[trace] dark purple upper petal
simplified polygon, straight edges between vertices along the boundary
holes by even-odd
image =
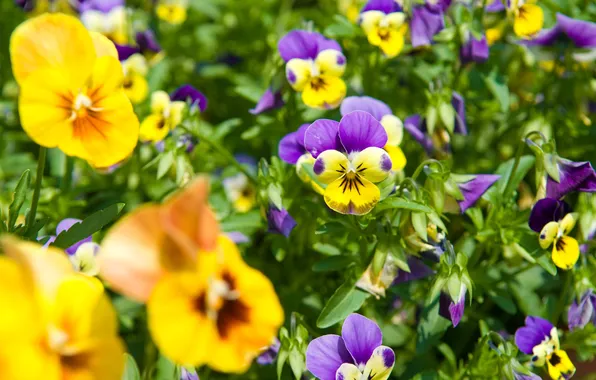
[[[529,40],[521,40],[520,43],[524,45],[531,46],[546,46],[553,45],[558,38],[561,34],[561,30],[559,26],[560,25],[556,25],[552,28],[548,29],[544,29],[537,34],[537,36]]]
[[[454,132],[464,135],[467,135],[467,128],[465,106],[465,102],[463,96],[457,92],[453,91],[452,96],[452,105],[456,112],[456,115],[454,127]]]
[[[560,176],[559,184],[549,176],[547,177],[546,195],[547,197],[559,199],[563,197],[567,194],[574,191],[591,192],[596,192],[596,175],[590,161],[576,162],[564,159],[558,159],[558,165]]]
[[[596,23],[574,19],[559,13],[557,15],[557,24],[562,31],[571,39],[578,48],[596,48]]]
[[[268,224],[269,232],[274,233],[278,233],[288,237],[297,224],[293,217],[290,215],[286,209],[281,209],[281,210],[274,206],[270,205],[267,215],[268,219]]]
[[[308,153],[304,145],[304,136],[309,124],[303,124],[296,132],[292,132],[285,136],[281,139],[278,148],[278,153],[280,158],[286,162],[295,165],[303,154]]]
[[[417,6],[413,9],[410,27],[411,27],[411,38],[413,47],[428,45],[432,44],[433,37],[444,28],[444,20],[442,12],[430,10],[425,6]]]
[[[534,205],[530,214],[529,223],[530,228],[534,231],[540,233],[544,226],[549,222],[561,220],[567,213],[571,212],[571,207],[566,202],[551,198],[543,198]]]
[[[307,151],[315,158],[317,158],[319,154],[326,150],[341,150],[342,148],[339,139],[339,124],[337,121],[325,119],[319,119],[312,123],[306,130],[304,140],[304,145]]]
[[[574,300],[568,311],[568,325],[570,330],[573,330],[577,328],[582,328],[591,322],[596,323],[596,295],[593,294],[592,290],[588,290],[582,297],[579,304]]]
[[[550,337],[550,333],[553,327],[553,325],[548,321],[539,317],[532,316],[528,316],[525,321],[525,326],[517,330],[515,334],[515,342],[518,348],[525,354],[532,354],[533,348],[542,342],[545,338]]]
[[[78,8],[80,13],[90,10],[94,10],[106,13],[110,12],[113,8],[125,5],[125,0],[79,0],[79,4]]]
[[[128,45],[123,45],[115,44],[116,49],[118,53],[118,57],[120,61],[123,61],[127,59],[134,54],[139,53],[140,53],[140,49],[139,48]]]
[[[278,50],[283,60],[286,62],[294,58],[305,59],[315,59],[320,51],[330,49],[342,51],[340,46],[336,41],[328,39],[319,33],[315,32],[310,32],[302,30],[293,30],[286,34],[278,43]]]
[[[370,113],[373,117],[379,121],[381,120],[383,116],[392,114],[392,112],[388,105],[381,101],[371,97],[365,96],[357,97],[359,96],[352,96],[344,99],[341,105],[340,110],[342,116],[344,116],[351,112],[356,111],[364,111]]]
[[[462,201],[458,201],[462,214],[470,207],[475,204],[478,199],[498,180],[500,179],[500,175],[485,175],[481,174],[474,177],[476,178],[464,183],[458,183],[458,186],[464,198]]]
[[[445,12],[450,6],[452,2],[452,0],[426,0],[425,2],[425,6],[430,10],[436,12]]]
[[[181,86],[174,91],[171,95],[171,100],[176,101],[185,101],[190,100],[193,106],[198,106],[201,112],[204,112],[207,107],[207,99],[205,95],[191,85],[187,84]]]
[[[404,124],[404,129],[415,139],[419,142],[429,155],[433,150],[433,143],[431,138],[424,132],[422,128],[423,124],[423,120],[420,115],[415,114],[405,119]]]
[[[492,3],[486,6],[485,11],[490,13],[504,11],[506,8],[502,0],[494,0]]]
[[[357,313],[354,313],[346,318],[342,327],[342,337],[346,347],[354,360],[356,366],[365,365],[370,358],[374,350],[382,344],[382,334],[378,325],[373,321]]]
[[[272,91],[271,88],[268,88],[258,101],[257,105],[253,108],[248,111],[252,114],[255,115],[275,109],[283,107],[285,103],[282,98],[281,91]]]
[[[364,6],[359,13],[375,10],[380,11],[386,14],[403,11],[399,4],[394,0],[369,0]]]
[[[325,335],[311,341],[308,346],[306,352],[306,368],[315,376],[321,380],[335,380],[336,372],[339,367],[344,363],[353,363],[353,360],[344,343],[343,339],[337,335]]]
[[[474,62],[483,62],[487,60],[489,56],[489,47],[485,36],[483,35],[481,39],[477,39],[471,36],[466,43],[461,47],[460,52],[460,56],[463,63]]]
[[[399,269],[396,277],[393,282],[394,285],[424,278],[430,276],[435,273],[431,268],[426,265],[423,261],[417,258],[413,257],[409,257],[407,261],[410,271],[409,273],[403,270]]]
[[[153,31],[149,29],[142,32],[139,32],[136,34],[135,39],[141,51],[145,52],[149,51],[155,53],[159,53],[162,49]]]
[[[358,152],[370,147],[376,147],[383,148],[387,142],[388,137],[383,127],[378,120],[373,117],[370,113],[362,111],[354,111],[344,116],[343,116],[339,124],[339,135],[341,142],[347,153]]]

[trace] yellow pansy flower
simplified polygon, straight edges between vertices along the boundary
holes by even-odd
[[[219,235],[219,227],[207,203],[208,185],[206,179],[198,179],[163,205],[146,205],[127,216],[108,232],[99,255],[101,275],[116,289],[135,300],[147,303],[149,329],[154,340],[162,353],[178,364],[188,366],[207,365],[220,372],[244,373],[262,348],[270,344],[283,321],[283,311],[270,281],[261,273],[245,264],[236,246],[229,238]]]
[[[51,247],[46,249],[37,244],[23,242],[11,237],[2,239],[2,245],[7,256],[0,257],[0,308],[4,311],[0,317],[0,339],[3,343],[0,349],[0,379],[35,380],[120,379],[124,368],[124,346],[117,334],[118,330],[115,312],[104,293],[103,287],[98,280],[74,272],[64,252]]]
[[[575,226],[577,218],[577,214],[573,213],[569,213],[560,220],[547,223],[542,229],[539,236],[539,242],[541,247],[545,249],[552,245],[552,259],[557,267],[567,270],[572,268],[579,258],[580,251],[578,241],[574,238],[567,236]]]
[[[140,139],[143,141],[157,142],[163,140],[171,130],[181,123],[184,109],[186,103],[182,101],[171,101],[170,97],[165,91],[157,91],[152,94],[151,101],[151,114],[145,118],[140,127]]]
[[[148,67],[146,59],[141,53],[135,53],[122,62],[122,64],[124,75],[123,87],[126,94],[133,104],[138,104],[144,101],[148,95],[148,83],[145,77],[146,77],[148,71]]]
[[[379,10],[370,10],[360,14],[360,24],[367,37],[370,44],[380,47],[383,52],[387,57],[392,58],[398,55],[403,48],[408,27],[405,22],[406,16],[404,12],[394,12],[386,14]]]
[[[538,5],[534,4],[536,1],[515,0],[511,0],[510,8],[514,17],[514,22],[513,27],[516,35],[522,37],[529,37],[539,32],[543,28],[544,22],[544,14],[542,10]]]
[[[235,209],[239,212],[246,212],[251,210],[256,205],[256,190],[245,175],[241,173],[224,179],[223,182],[224,189],[228,198],[232,203]]]
[[[62,14],[45,14],[25,22],[16,28],[11,37],[10,52],[14,76],[20,86],[19,109],[23,129],[37,144],[51,148],[58,147],[66,154],[87,160],[91,165],[99,168],[108,167],[128,157],[135,148],[138,138],[139,122],[122,88],[123,74],[114,44],[98,33],[89,33],[76,18]]]
[[[156,9],[156,13],[158,17],[162,20],[167,22],[171,24],[177,25],[182,23],[186,20],[187,16],[188,0],[159,0]]]

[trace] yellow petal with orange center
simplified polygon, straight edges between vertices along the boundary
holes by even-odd
[[[96,56],[93,40],[89,33],[80,21],[75,17],[63,14],[44,14],[24,22],[15,29],[10,39],[10,52],[13,71],[16,80],[20,85],[31,74],[40,69],[53,67],[62,69],[68,75],[67,84],[79,86],[86,80],[91,72]]]
[[[187,14],[187,10],[185,6],[180,4],[159,4],[156,9],[156,13],[159,18],[171,24],[177,25],[182,23],[186,20]]]

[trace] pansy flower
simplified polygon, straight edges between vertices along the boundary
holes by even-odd
[[[346,16],[347,19],[353,23],[356,23],[358,20],[360,12],[360,9],[365,2],[364,0],[338,0],[338,6],[340,13]]]
[[[410,223],[405,223],[401,232],[406,243],[406,246],[416,254],[428,260],[439,262],[441,256],[445,253],[446,247],[446,234],[433,223],[427,223],[427,240],[423,240]]]
[[[124,74],[123,88],[126,94],[133,104],[138,104],[142,102],[147,98],[149,90],[148,83],[146,79],[146,76],[148,72],[148,67],[147,62],[144,56],[138,53],[135,53],[125,58],[123,58],[122,54],[118,54],[121,61]]]
[[[0,379],[31,379],[60,380],[77,378],[98,379],[121,379],[124,368],[124,344],[118,336],[118,325],[115,311],[104,291],[102,284],[96,279],[74,272],[64,252],[54,247],[44,248],[38,244],[20,241],[15,238],[6,236],[1,240],[4,255],[0,257],[0,307],[3,311],[0,338],[3,344],[0,350]]]
[[[380,191],[376,184],[384,180],[392,169],[392,162],[387,152],[382,149],[387,143],[387,134],[384,128],[371,114],[361,111],[354,111],[342,117],[340,122],[324,119],[318,120],[311,124],[306,131],[304,143],[306,148],[316,160],[312,169],[318,180],[327,185],[324,194],[325,203],[333,210],[343,214],[363,215],[370,212],[380,199]]]
[[[559,340],[557,329],[548,321],[539,317],[533,316],[528,316],[525,320],[525,326],[517,330],[515,334],[515,343],[521,352],[532,356],[532,364],[537,367],[543,367],[546,363],[548,372],[552,379],[557,380],[569,379],[575,372],[575,368],[565,351],[561,350]]]
[[[406,16],[402,9],[395,0],[369,0],[361,11],[359,22],[371,45],[379,47],[387,57],[392,58],[398,55],[402,50],[404,45],[405,35],[408,29],[405,22]]]
[[[39,14],[47,12],[56,12],[73,13],[73,7],[70,1],[66,0],[15,0],[15,4],[27,12],[31,12],[33,14]]]
[[[109,0],[107,1],[94,1],[84,2],[81,7],[81,20],[86,27],[91,31],[100,33],[107,37],[115,43],[124,44],[128,42],[128,31],[127,12],[125,6],[124,1],[120,0]]]
[[[157,0],[156,12],[157,16],[162,20],[174,25],[178,25],[184,22],[187,18],[188,0]]]
[[[105,168],[123,160],[131,154],[138,140],[139,123],[131,104],[122,87],[123,73],[114,44],[98,33],[90,33],[76,18],[62,14],[45,14],[25,22],[16,28],[11,37],[10,50],[13,73],[20,87],[19,112],[23,129],[38,144],[51,148],[57,147],[67,155],[79,157],[86,160],[94,167]],[[38,37],[43,32],[43,38]]]
[[[121,62],[136,53],[142,54],[147,59],[151,65],[155,64],[161,56],[162,49],[157,40],[155,35],[151,29],[147,29],[144,31],[140,31],[136,33],[135,38],[136,45],[115,44]]]
[[[449,184],[453,184],[457,186],[457,190],[453,189],[446,183],[445,190],[449,197],[446,199],[447,207],[447,211],[454,212],[460,211],[463,215],[468,208],[472,207],[493,184],[500,179],[500,175],[481,174],[477,175],[463,175],[451,174]],[[449,207],[453,201],[457,202],[457,211],[453,210],[453,207]]]
[[[257,199],[257,192],[255,187],[244,173],[238,173],[234,175],[223,179],[222,183],[227,197],[232,204],[235,210],[242,213],[250,211],[255,206]],[[255,172],[257,167],[256,162],[252,157],[245,155],[236,155],[235,157],[239,163],[244,165],[250,171]]]
[[[444,14],[451,4],[452,0],[426,0],[424,4],[413,6],[410,24],[411,32],[411,38],[412,46],[415,47],[431,45],[434,37],[438,33],[445,27]]]
[[[145,118],[141,124],[139,138],[143,141],[157,142],[163,140],[168,134],[171,131],[182,122],[183,113],[186,103],[182,101],[173,101],[165,91],[155,91],[151,97],[151,114]]]
[[[439,299],[439,313],[442,317],[451,321],[453,326],[456,328],[464,314],[467,290],[466,286],[462,281],[460,287],[458,294],[452,298],[452,295],[444,292],[441,293]]]
[[[208,183],[202,178],[193,182],[185,189],[171,198],[163,205],[149,204],[139,208],[118,222],[106,235],[99,255],[101,275],[111,286],[132,299],[147,303],[148,323],[151,335],[161,353],[176,363],[189,366],[207,365],[220,372],[244,373],[264,347],[271,343],[283,321],[283,311],[271,282],[260,272],[248,266],[244,261],[236,245],[226,235],[221,235],[214,214],[208,205]]]
[[[250,114],[256,115],[275,109],[283,107],[286,104],[283,100],[282,95],[280,90],[273,90],[272,88],[268,88],[263,94],[260,98],[255,107],[249,110]]]
[[[591,288],[582,295],[579,304],[575,299],[573,302],[568,311],[568,326],[570,330],[586,327],[585,326],[590,323],[596,326],[596,296]]]
[[[310,183],[315,191],[321,194],[324,194],[324,189],[312,179],[306,171],[304,165],[312,168],[314,164],[315,160],[311,154],[306,148],[304,143],[306,131],[311,124],[304,124],[299,127],[297,131],[289,133],[280,140],[278,148],[279,157],[284,161],[290,164],[295,165],[297,174],[300,179],[306,183]]]
[[[596,192],[596,173],[589,161],[580,162],[576,162],[561,158],[557,158],[557,166],[559,174],[559,181],[553,179],[550,175],[547,177],[546,192],[546,196],[551,198],[560,199],[571,192],[587,192],[591,193]]]
[[[302,98],[307,107],[329,109],[338,107],[346,94],[347,88],[345,83],[341,78],[345,70],[346,60],[341,48],[337,42],[326,38],[319,33],[300,30],[294,30],[285,35],[278,43],[278,50],[282,58],[286,63],[286,76],[293,89],[302,93]]]
[[[529,224],[532,230],[539,233],[539,243],[544,250],[552,245],[552,259],[557,267],[567,270],[572,268],[580,257],[579,245],[576,239],[568,235],[574,227],[576,223],[577,217],[576,213],[571,213],[570,207],[563,201],[551,198],[545,198],[538,201],[534,206],[530,215]]]
[[[274,205],[270,205],[267,212],[268,228],[269,232],[281,234],[288,237],[297,224],[293,217],[289,213],[285,208],[279,209]]]
[[[385,130],[388,138],[387,143],[384,148],[389,155],[392,161],[392,170],[397,171],[402,170],[406,164],[406,158],[400,146],[403,136],[403,123],[398,117],[394,116],[390,108],[383,102],[373,98],[365,96],[359,97],[354,96],[352,97],[347,97],[342,103],[340,110],[342,117],[353,111],[364,111],[370,113],[373,117],[379,121]]]
[[[506,7],[502,0],[495,0],[485,8],[487,12],[497,12],[507,10],[513,15],[513,24],[514,32],[517,36],[526,38],[534,35],[540,31],[544,24],[544,13],[540,7],[536,4],[538,0],[507,0]]]
[[[469,32],[466,35],[465,43],[461,46],[460,51],[460,58],[462,63],[466,63],[475,62],[480,63],[486,61],[489,57],[489,43],[487,42],[487,38],[484,34],[479,39],[475,37]]]
[[[202,113],[206,110],[208,104],[207,97],[200,91],[195,88],[192,85],[186,84],[181,86],[174,90],[170,96],[172,101],[181,101],[189,103],[191,110],[196,109]]]
[[[317,379],[324,380],[359,380],[363,379],[378,380],[385,380],[389,378],[395,362],[395,354],[391,348],[382,345],[382,332],[378,325],[373,321],[359,314],[354,313],[347,317],[343,324],[341,336],[332,334],[319,337],[309,343],[306,353],[306,367]]]
[[[443,152],[448,152],[450,149],[450,138],[449,134],[445,129],[436,127],[432,135],[428,131],[425,119],[419,115],[415,114],[405,119],[404,124],[405,129],[425,150],[427,154],[432,155]],[[467,135],[467,127],[465,109],[465,102],[462,96],[458,93],[453,91],[451,102],[455,112],[454,133]]]

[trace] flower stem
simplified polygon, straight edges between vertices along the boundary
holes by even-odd
[[[27,229],[31,228],[35,221],[36,213],[39,200],[43,175],[45,167],[46,155],[47,149],[41,145],[40,148],[38,158],[35,186],[30,210],[26,221]]]
[[[523,136],[520,142],[519,140],[514,163],[511,172],[508,178],[502,197],[503,200],[507,199],[507,198],[512,190],[513,184],[513,179],[515,175],[517,169],[518,169],[525,144],[525,139],[524,141]]]
[[[420,174],[426,165],[436,164],[440,166],[442,171],[444,169],[442,163],[439,161],[435,159],[428,159],[424,161],[417,167],[417,168],[411,178],[411,179],[415,181]]]
[[[61,185],[61,189],[64,191],[68,191],[70,189],[72,181],[72,176],[74,168],[74,159],[68,156],[65,156],[65,161],[63,177]]]

